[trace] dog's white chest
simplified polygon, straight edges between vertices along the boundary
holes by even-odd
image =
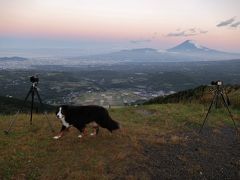
[[[69,123],[65,121],[65,117],[62,113],[62,107],[60,107],[59,109],[59,113],[58,111],[57,116],[60,120],[64,126],[68,128],[70,125]]]
[[[64,126],[68,128],[70,125],[70,124],[66,122],[64,117],[63,117],[59,119],[61,120],[61,121]]]

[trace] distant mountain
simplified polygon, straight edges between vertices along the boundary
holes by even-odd
[[[234,59],[238,59],[240,58],[240,54],[224,52],[208,48],[198,44],[196,41],[191,40],[187,40],[182,43],[174,47],[167,50],[167,52],[174,53],[184,57],[184,56],[189,57],[195,58],[197,60],[223,60]]]
[[[173,52],[190,53],[196,52],[200,53],[204,53],[208,52],[209,54],[209,52],[220,53],[220,51],[218,51],[211,49],[208,48],[200,45],[195,41],[191,40],[187,40],[182,43],[174,47],[167,50],[169,52]],[[221,53],[223,53],[222,51]]]
[[[24,61],[28,59],[21,57],[15,56],[13,57],[0,57],[0,61]]]
[[[227,60],[240,59],[240,54],[223,52],[208,48],[200,45],[196,42],[191,40],[187,40],[182,43],[172,48],[165,50],[159,50],[150,48],[132,49],[128,50],[124,50],[107,54],[103,54],[91,56],[86,57],[86,59],[105,60],[126,61],[143,62],[169,62],[198,61]]]
[[[138,49],[126,50],[119,51],[122,52],[127,52],[134,53],[132,52],[137,53],[150,53],[154,52],[155,54],[157,51],[158,50],[151,48],[142,48]]]
[[[99,60],[107,60],[124,61],[147,61],[145,60],[152,61],[158,61],[161,57],[158,51],[158,50],[150,48],[142,48],[138,49],[122,50],[120,51],[106,54],[102,54],[89,56],[85,57],[88,59],[94,60],[92,59]]]

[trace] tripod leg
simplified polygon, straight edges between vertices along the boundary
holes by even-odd
[[[32,92],[33,88],[31,87],[27,94],[21,107],[17,113],[15,114],[15,118],[13,118],[9,125],[8,129],[4,131],[5,134],[9,134],[9,133],[11,130],[15,122],[17,117],[22,110],[24,106],[25,105],[28,98]]]
[[[215,100],[215,108],[218,109],[219,103],[219,94],[217,93]]]
[[[44,115],[47,120],[49,127],[52,132],[54,132],[54,130],[51,123],[50,122],[50,121],[45,111],[44,114]],[[38,89],[35,89],[38,99],[43,110],[43,104],[40,96],[37,90]]]
[[[33,111],[34,99],[34,89],[32,92],[31,105],[31,110],[30,121],[30,125],[32,125],[32,115]]]
[[[21,112],[26,103],[27,100],[31,93],[32,93],[33,89],[32,87],[31,87],[25,98],[23,103],[19,111],[20,112]]]
[[[200,134],[204,126],[208,116],[211,110],[213,104],[217,95],[217,93],[215,93],[211,103],[209,107],[208,111],[203,122],[199,131]]]
[[[235,121],[231,112],[225,99],[222,93],[221,92],[221,96],[225,106],[233,122],[234,126],[236,130],[237,133],[238,131]]]
[[[229,107],[231,105],[228,94],[227,93],[225,89],[223,87],[223,91],[225,95],[227,100],[226,101]]]
[[[32,92],[33,88],[32,90],[32,87],[31,87],[24,100],[23,107],[22,105],[21,110],[24,106],[28,98]]]
[[[37,89],[35,89],[37,96],[41,106],[43,106],[43,104],[40,96]]]
[[[5,134],[9,134],[10,130],[11,130],[16,120],[17,120],[17,116],[18,116],[20,111],[18,111],[15,115],[15,116],[11,121],[7,130],[4,131]]]

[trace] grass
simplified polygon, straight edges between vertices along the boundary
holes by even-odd
[[[87,136],[82,139],[77,139],[78,131],[73,127],[70,132],[60,140],[53,140],[52,138],[56,133],[50,133],[46,119],[41,115],[34,115],[33,126],[29,126],[29,116],[25,114],[20,114],[12,132],[7,136],[0,132],[0,179],[98,179],[112,179],[120,177],[127,179],[150,179],[149,175],[141,171],[137,174],[132,174],[129,169],[133,168],[139,161],[143,161],[145,157],[141,152],[142,148],[142,141],[151,144],[166,143],[164,137],[155,138],[165,134],[172,134],[169,143],[174,144],[180,142],[179,138],[173,132],[188,130],[198,130],[201,123],[207,107],[197,104],[167,104],[163,105],[154,105],[111,109],[110,113],[114,120],[119,121],[122,127],[121,131],[116,132],[112,134],[105,130],[101,129],[98,137],[93,137]],[[217,127],[225,125],[232,126],[232,123],[227,113],[224,109],[218,109],[211,113],[207,122],[207,126]],[[1,130],[8,126],[9,122],[13,116],[0,116],[0,124]],[[55,130],[58,131],[61,125],[54,115],[50,113],[49,118]],[[234,117],[239,125],[239,110],[233,110]]]

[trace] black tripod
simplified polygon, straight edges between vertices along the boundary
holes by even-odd
[[[37,88],[38,80],[38,78],[37,77],[37,81],[36,81],[32,81],[32,79],[31,78],[34,80],[35,80],[34,77],[33,77],[30,78],[31,80],[32,84],[32,85],[25,98],[22,106],[15,115],[15,118],[13,118],[9,125],[8,129],[3,132],[8,135],[11,130],[16,120],[18,115],[23,109],[27,101],[27,100],[31,94],[31,103],[30,120],[30,125],[32,125],[33,109],[34,104],[34,100],[35,94],[37,95],[38,99],[39,102],[43,110],[43,104]],[[54,132],[53,128],[50,122],[46,112],[44,112],[44,115],[48,122],[49,127],[52,132]]]
[[[214,95],[210,105],[208,111],[206,115],[199,131],[200,134],[202,130],[209,114],[211,111],[211,107],[212,109],[213,104],[215,104],[215,107],[218,108],[219,104],[219,100],[221,100],[222,98],[223,103],[229,114],[233,122],[234,126],[236,130],[237,133],[238,131],[235,121],[231,112],[228,105],[229,105],[229,99],[226,92],[225,92],[224,88],[222,84],[222,82],[218,81],[216,82],[214,83],[216,84],[211,84],[216,86],[216,89],[214,91]]]

